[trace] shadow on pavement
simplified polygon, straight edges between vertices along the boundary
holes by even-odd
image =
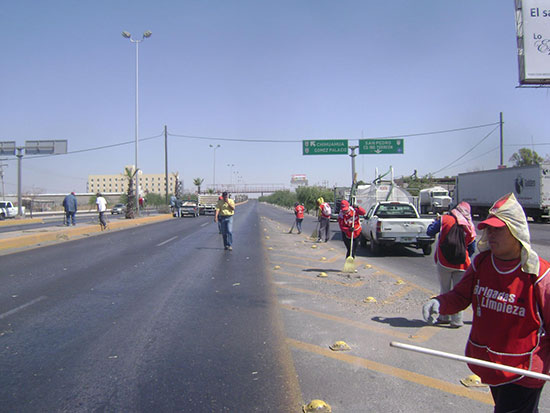
[[[381,323],[387,324],[393,327],[417,328],[423,327],[427,325],[425,321],[418,319],[414,319],[412,320],[401,317],[389,317],[389,318],[377,316],[372,318],[372,320]]]

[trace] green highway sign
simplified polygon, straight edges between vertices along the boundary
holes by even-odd
[[[336,139],[332,140],[303,140],[303,155],[314,155],[337,154],[348,154],[348,140],[342,139]]]
[[[359,154],[404,154],[404,144],[403,139],[363,139],[359,141]]]

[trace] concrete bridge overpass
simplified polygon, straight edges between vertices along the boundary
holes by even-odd
[[[224,191],[227,191],[232,194],[260,194],[261,196],[272,193],[278,191],[291,190],[283,184],[216,184],[215,186],[211,185],[201,186],[201,191],[208,191],[213,189],[215,193],[220,193]]]

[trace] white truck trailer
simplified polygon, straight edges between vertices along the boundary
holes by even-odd
[[[507,193],[513,192],[525,211],[526,215],[537,222],[548,221],[550,210],[550,164],[547,164],[489,170],[458,174],[453,199],[453,205],[465,200],[472,206],[472,213],[484,218],[495,201]]]
[[[448,211],[451,203],[452,199],[449,195],[448,190],[440,186],[436,186],[434,187],[422,189],[419,193],[419,199],[420,213],[424,214],[432,212],[433,213],[439,213],[444,211]]]
[[[199,211],[200,215],[206,215],[210,214],[215,215],[216,205],[220,195],[212,194],[199,194],[198,197],[198,203]]]

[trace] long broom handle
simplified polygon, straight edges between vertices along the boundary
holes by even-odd
[[[352,257],[353,255],[353,242],[355,226],[355,208],[353,212],[352,223],[351,241],[350,244],[350,253],[349,257]]]
[[[398,348],[417,352],[457,361],[459,361],[494,369],[513,373],[541,380],[550,381],[550,375],[540,373],[518,368],[473,358],[440,351],[421,347],[398,342],[390,342],[390,346]]]

